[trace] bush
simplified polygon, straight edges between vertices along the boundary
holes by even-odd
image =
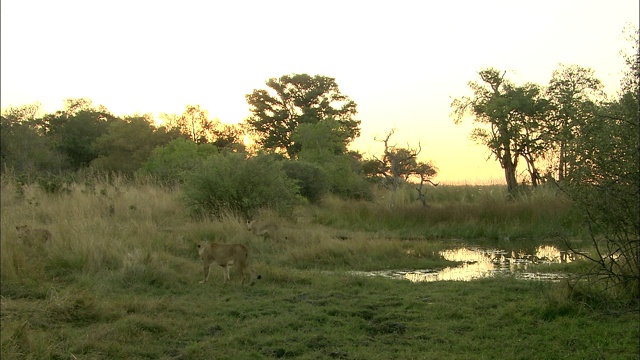
[[[328,193],[329,189],[329,184],[327,174],[319,165],[303,161],[285,161],[283,164],[283,168],[288,177],[296,181],[300,189],[300,194],[312,203],[318,202],[322,197]]]
[[[323,165],[329,175],[330,189],[332,193],[346,199],[369,200],[373,198],[371,182],[370,184],[358,168],[357,161],[347,156],[340,156],[334,158],[332,162]]]
[[[183,182],[186,175],[195,169],[203,160],[212,156],[218,154],[218,149],[213,144],[198,144],[186,139],[178,138],[166,145],[155,149],[150,158],[142,167],[141,172],[150,174],[154,176],[162,182],[169,184],[174,184]]]
[[[219,217],[227,211],[247,217],[251,216],[258,210],[264,208],[270,208],[284,215],[289,213],[298,199],[298,187],[293,180],[287,177],[282,167],[282,162],[278,161],[273,156],[263,155],[246,159],[244,154],[232,153],[230,154],[213,156],[203,163],[198,169],[186,177],[184,188],[184,193],[188,204],[195,213],[203,215],[207,214]]]

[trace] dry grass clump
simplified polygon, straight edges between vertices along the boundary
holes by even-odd
[[[188,220],[188,215],[177,203],[175,193],[150,185],[126,184],[122,181],[105,182],[92,186],[84,184],[71,184],[66,192],[55,194],[48,193],[37,185],[18,185],[14,182],[2,181],[2,280],[16,281],[24,277],[55,277],[66,276],[77,272],[88,273],[116,270],[123,267],[125,255],[134,251],[168,250],[178,252],[183,243],[165,240],[170,237],[161,229],[176,227]],[[21,242],[15,228],[23,224],[45,229],[52,233],[51,245],[44,248],[30,247]]]

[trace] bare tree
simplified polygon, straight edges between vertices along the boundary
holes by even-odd
[[[426,207],[426,197],[424,191],[424,185],[428,183],[437,186],[431,179],[437,174],[437,169],[433,164],[429,163],[419,162],[418,157],[422,150],[420,142],[419,141],[417,147],[411,147],[401,148],[394,145],[390,144],[390,139],[395,134],[395,129],[391,129],[383,139],[374,139],[384,144],[384,150],[381,158],[373,157],[376,165],[374,173],[377,176],[382,178],[384,186],[395,191],[399,188],[401,184],[407,183],[410,178],[418,177],[421,181],[416,189],[418,192],[418,199]]]

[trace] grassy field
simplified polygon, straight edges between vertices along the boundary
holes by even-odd
[[[562,245],[559,237],[580,243],[583,232],[579,220],[569,213],[570,204],[549,190],[507,202],[500,186],[441,186],[429,192],[429,208],[410,201],[411,193],[378,194],[376,202],[347,202],[331,197],[319,205],[299,207],[290,219],[277,219],[286,238],[274,243],[251,235],[244,226],[244,219],[229,215],[221,220],[194,221],[182,204],[179,192],[141,183],[130,185],[117,178],[72,185],[63,194],[50,195],[37,186],[20,187],[3,178],[1,204],[1,335],[2,359],[259,359],[266,358],[333,359],[638,359],[638,312],[611,312],[575,295],[564,282],[526,281],[503,277],[467,282],[412,283],[400,280],[349,275],[350,270],[420,269],[450,266],[437,251],[468,244],[500,247],[509,250],[544,244]],[[253,287],[239,285],[237,274],[231,270],[232,283],[222,284],[222,269],[213,267],[209,284],[199,284],[203,268],[196,255],[196,244],[202,240],[245,243],[251,248],[254,267],[262,277]],[[22,245],[14,228],[22,223],[50,230],[54,239],[50,245],[29,247]],[[562,271],[578,271],[580,263],[561,266]]]

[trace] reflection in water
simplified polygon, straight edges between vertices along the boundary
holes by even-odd
[[[439,270],[393,271],[373,272],[360,274],[374,276],[383,276],[395,278],[407,279],[414,282],[453,281],[467,281],[494,276],[501,273],[513,273],[517,278],[524,279],[547,280],[557,280],[563,278],[562,274],[541,273],[532,271],[538,264],[564,263],[574,261],[573,254],[558,249],[552,246],[544,245],[535,249],[535,254],[528,254],[522,251],[511,251],[510,253],[500,250],[473,248],[460,248],[442,251],[440,255],[447,260],[463,263],[458,266],[446,268]]]

